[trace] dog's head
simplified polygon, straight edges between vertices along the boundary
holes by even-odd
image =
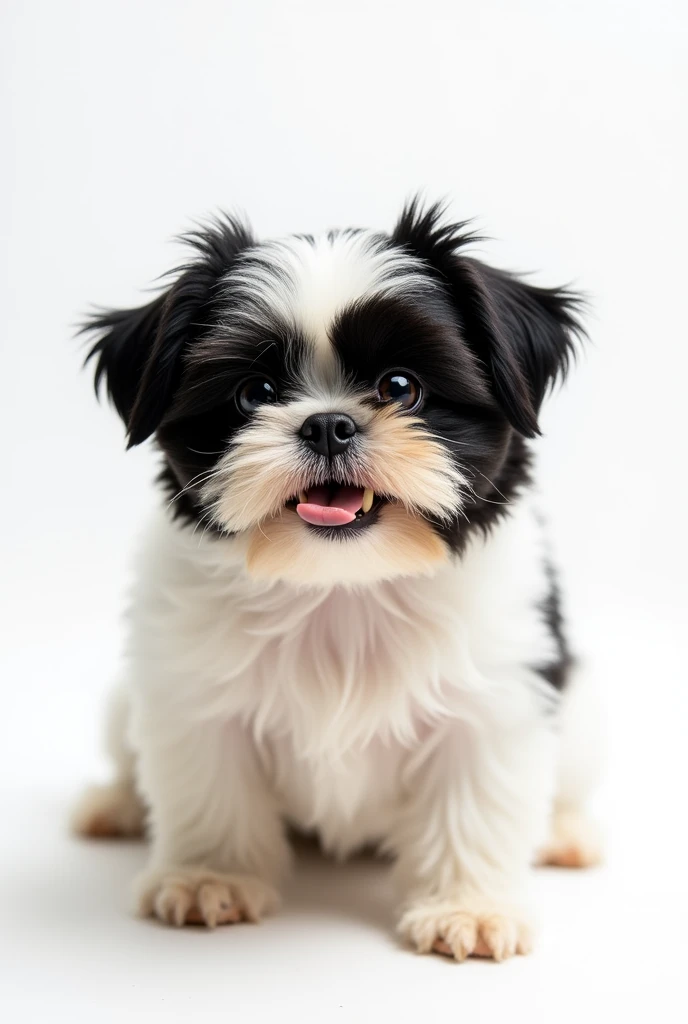
[[[87,325],[99,335],[90,355],[96,359],[96,387],[102,379],[127,428],[130,446],[155,434],[165,459],[164,478],[172,489],[176,510],[215,532],[241,537],[248,571],[257,576],[310,584],[359,584],[431,571],[464,544],[472,529],[488,525],[525,477],[527,460],[522,439],[538,434],[537,415],[547,388],[566,370],[576,330],[577,297],[569,292],[537,288],[466,256],[464,247],[473,240],[463,224],[444,224],[438,205],[425,210],[415,200],[407,206],[391,236],[358,229],[258,243],[247,227],[227,217],[188,238],[195,250],[194,259],[178,271],[169,289],[143,308],[97,314]]]

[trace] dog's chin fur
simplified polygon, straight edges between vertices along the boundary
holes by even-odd
[[[411,514],[399,504],[387,504],[381,511],[375,524],[347,539],[338,539],[334,528],[321,537],[322,528],[310,529],[297,519],[293,512],[288,511],[263,523],[251,531],[246,549],[246,569],[256,579],[280,580],[299,585],[364,587],[373,583],[398,577],[430,574],[450,558],[447,547],[426,521]]]
[[[523,900],[530,862],[593,863],[599,853],[584,806],[593,783],[590,691],[572,673],[554,576],[533,499],[527,439],[537,434],[537,412],[548,386],[566,370],[577,325],[575,295],[534,287],[467,257],[465,225],[443,225],[439,208],[423,209],[412,201],[390,236],[357,230],[259,244],[246,226],[227,218],[189,237],[197,252],[165,294],[140,309],[98,314],[89,325],[99,334],[91,354],[135,445],[154,433],[163,457],[161,476],[167,508],[146,539],[133,600],[128,674],[110,714],[110,746],[118,771],[113,785],[89,794],[74,818],[79,832],[128,835],[147,824],[153,842],[150,867],[138,886],[138,910],[173,923],[254,920],[276,903],[275,888],[289,865],[286,825],[317,832],[327,850],[342,856],[369,842],[394,855],[402,905],[399,931],[417,950],[504,957],[529,950],[530,930]],[[349,525],[321,527],[305,522],[296,507],[302,493],[328,485],[373,490],[376,500]],[[309,416],[344,415],[355,429],[342,444],[317,445],[302,428]],[[390,398],[380,380],[396,370],[411,380],[408,408]],[[251,409],[239,398],[248,379],[275,400]]]

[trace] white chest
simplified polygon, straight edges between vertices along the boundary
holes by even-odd
[[[271,781],[285,819],[303,832],[316,832],[324,848],[331,854],[342,857],[367,844],[374,844],[387,835],[400,806],[402,765],[407,753],[401,746],[374,741],[364,750],[352,751],[336,760],[325,757],[305,759],[299,756],[290,738],[281,738],[270,743]]]
[[[449,563],[432,577],[405,578],[356,591],[339,588],[323,591],[257,583],[222,561],[222,545],[190,546],[177,534],[156,550],[150,590],[143,593],[134,616],[140,687],[158,687],[185,718],[241,722],[253,739],[284,815],[303,829],[317,829],[325,845],[338,854],[385,834],[403,796],[403,770],[448,719],[468,717],[479,700],[482,714],[512,718],[521,713],[535,665],[546,664],[553,646],[540,607],[547,591],[538,525],[525,502],[489,536],[477,539],[459,562]]]

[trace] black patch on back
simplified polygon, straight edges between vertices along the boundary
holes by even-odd
[[[574,660],[571,654],[564,631],[564,623],[561,607],[560,589],[555,569],[552,563],[548,561],[545,566],[545,570],[549,585],[548,594],[541,607],[546,623],[555,640],[558,657],[552,662],[545,666],[535,666],[537,672],[557,691],[562,691],[567,683]]]

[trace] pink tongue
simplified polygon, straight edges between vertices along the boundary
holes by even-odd
[[[307,492],[307,502],[298,504],[296,509],[299,516],[305,521],[313,525],[324,526],[336,526],[348,524],[355,519],[355,514],[362,506],[364,493],[363,489],[350,486],[342,486],[331,495],[330,488],[326,487],[313,488]]]

